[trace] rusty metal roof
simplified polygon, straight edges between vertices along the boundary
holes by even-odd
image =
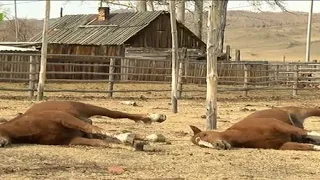
[[[97,16],[96,14],[84,15],[67,15],[62,17],[51,24],[49,28],[48,37],[48,43],[69,44],[94,45],[119,45],[123,44],[130,38],[150,24],[154,20],[160,15],[168,12],[160,11],[148,11],[146,12],[136,12],[116,13],[110,14],[108,19],[105,24],[98,23],[100,24],[95,23]],[[41,42],[42,36],[41,32],[34,37],[29,40],[35,42]]]

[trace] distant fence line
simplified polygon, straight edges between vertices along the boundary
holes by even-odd
[[[165,59],[136,58],[122,57],[90,56],[69,55],[61,54],[57,55],[49,54],[47,68],[47,78],[46,82],[84,83],[93,82],[103,82],[108,84],[106,90],[94,90],[46,89],[45,92],[81,92],[108,93],[111,98],[114,92],[134,92],[157,91],[165,91],[163,90],[114,90],[114,83],[171,83],[171,60]],[[296,63],[280,62],[274,63],[263,61],[258,61],[254,62],[250,61],[222,61],[218,63],[218,82],[221,87],[218,91],[243,91],[243,95],[247,96],[249,90],[292,90],[292,95],[297,95],[297,91],[317,87],[320,83],[320,72],[320,63]],[[0,88],[0,90],[11,91],[29,91],[29,96],[33,97],[38,79],[40,59],[40,54],[8,53],[0,53],[0,81],[5,82],[29,82],[29,87],[24,89]],[[183,90],[183,84],[200,84],[204,85],[206,82],[206,62],[190,60],[182,56],[179,61],[179,77],[178,88],[180,93],[189,91]]]

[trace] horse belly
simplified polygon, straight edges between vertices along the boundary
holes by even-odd
[[[51,131],[41,133],[36,139],[38,144],[53,145],[67,145],[74,137],[83,136],[83,133],[78,130],[67,128],[62,126],[52,129],[49,130]]]
[[[32,144],[53,145],[65,145],[69,143],[73,138],[79,136],[83,136],[83,133],[77,130],[73,129],[67,128],[58,124],[48,124],[45,126],[37,127],[33,127],[37,129],[32,130],[37,133],[33,133],[30,130],[30,135],[27,134],[29,133],[24,133],[12,139],[13,144],[14,143],[23,143]]]
[[[285,142],[291,141],[291,139],[290,135],[275,132],[271,129],[267,128],[262,128],[264,129],[257,129],[254,131],[247,131],[242,133],[242,136],[238,136],[237,140],[235,141],[238,143],[234,144],[239,147],[249,148],[270,149],[277,149],[282,146]]]
[[[287,135],[279,134],[271,134],[267,136],[260,136],[256,136],[256,139],[246,142],[245,145],[248,148],[268,149],[278,149],[285,143],[291,141],[291,137]]]

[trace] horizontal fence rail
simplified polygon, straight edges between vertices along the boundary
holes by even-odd
[[[45,92],[80,92],[107,93],[110,97],[116,92],[150,92],[171,91],[169,90],[130,90],[118,90],[114,89],[114,84],[127,83],[156,83],[167,84],[170,89],[171,75],[171,59],[127,57],[99,56],[69,55],[63,54],[48,54],[46,82],[77,83],[105,83],[106,90],[99,90],[45,89]],[[299,90],[307,90],[313,88],[320,88],[320,63],[315,62],[309,63],[289,62],[245,61],[219,61],[217,65],[218,71],[218,84],[221,88],[217,91],[242,91],[244,96],[248,96],[248,91],[257,90],[291,90],[293,95],[297,95]],[[30,96],[33,96],[36,89],[40,67],[40,54],[11,53],[0,53],[0,82],[19,82],[28,83],[28,88],[20,89],[16,89],[0,87],[0,90],[7,91],[28,91]],[[196,84],[205,87],[206,81],[206,62],[200,60],[196,61],[180,54],[179,57],[179,68],[178,87],[179,93],[193,91],[184,89],[182,85],[191,84]]]

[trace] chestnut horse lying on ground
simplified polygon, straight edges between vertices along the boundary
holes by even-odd
[[[110,142],[119,144],[120,143],[127,143],[132,144],[136,138],[134,133],[128,133],[113,135],[98,127],[91,124],[91,122],[88,118],[95,115],[100,115],[118,119],[123,118],[127,118],[136,121],[142,121],[146,123],[158,122],[162,122],[166,120],[166,116],[161,114],[131,114],[118,111],[114,111],[104,108],[83,103],[70,101],[49,101],[33,105],[33,106],[24,113],[17,117],[0,125],[0,146],[4,146],[10,143],[25,143],[49,145],[77,145],[100,146],[110,146]],[[91,135],[98,137],[94,139],[90,138],[86,138]]]
[[[110,110],[105,108],[84,103],[72,101],[45,101],[47,102],[43,102],[32,105],[25,113],[33,112],[46,111],[63,111],[68,113],[82,120],[91,124],[92,124],[92,122],[89,118],[96,115],[105,116],[116,119],[121,119],[125,118],[136,121],[136,122],[141,121],[145,123],[149,124],[153,122],[162,122],[166,119],[165,115],[159,114],[133,114]]]
[[[233,147],[244,148],[280,149],[281,150],[313,150],[320,151],[320,146],[308,142],[320,142],[320,133],[305,130],[303,127],[304,120],[311,116],[320,116],[320,110],[316,108],[283,107],[277,108],[269,109],[255,112],[249,115],[229,128],[222,132],[208,131],[202,131],[198,128],[194,126],[190,126],[194,134],[191,140],[194,144],[204,147],[219,149],[229,149]]]

